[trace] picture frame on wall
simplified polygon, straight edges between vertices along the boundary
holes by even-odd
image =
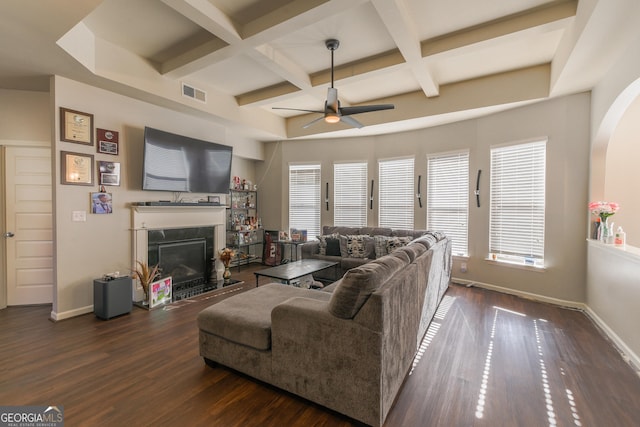
[[[100,153],[112,155],[119,155],[119,134],[117,131],[109,130],[99,128],[96,130],[97,136],[97,151]]]
[[[120,186],[120,163],[116,162],[102,161],[98,161],[98,168],[99,184],[106,186]]]
[[[60,137],[61,141],[70,142],[87,145],[94,145],[94,118],[93,114],[78,111],[62,107],[60,107]]]
[[[61,166],[61,184],[70,185],[83,185],[90,186],[94,184],[94,174],[93,169],[94,159],[94,155],[65,151],[61,151],[61,158],[60,162]]]
[[[94,214],[109,214],[113,213],[112,194],[105,192],[92,192],[91,195],[91,212]]]

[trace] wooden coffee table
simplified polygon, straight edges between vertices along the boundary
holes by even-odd
[[[290,284],[292,280],[329,268],[337,266],[337,262],[310,259],[305,259],[288,263],[254,272],[256,279],[256,288],[258,285],[260,276],[268,277],[286,282],[286,284]]]

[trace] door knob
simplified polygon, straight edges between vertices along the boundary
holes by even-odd
[[[13,237],[15,236],[13,232],[6,232],[5,234],[4,232],[4,237],[11,238],[9,237]]]

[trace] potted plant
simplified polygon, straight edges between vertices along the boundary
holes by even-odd
[[[144,292],[144,299],[143,303],[146,305],[149,301],[149,285],[154,282],[154,280],[160,276],[159,267],[158,265],[151,267],[146,263],[140,261],[136,261],[137,267],[133,272],[133,278],[139,281]]]

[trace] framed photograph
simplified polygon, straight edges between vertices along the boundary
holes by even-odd
[[[112,194],[104,192],[92,192],[91,195],[91,212],[95,214],[109,214],[113,213],[112,198]]]
[[[154,282],[149,285],[149,309],[159,305],[164,304],[170,303],[172,299],[172,277],[168,277]]]
[[[60,139],[63,141],[89,145],[94,145],[94,133],[93,114],[91,114],[60,107]]]
[[[90,186],[94,184],[94,175],[93,171],[94,157],[93,155],[63,151],[61,151],[61,184],[84,185]]]
[[[291,229],[291,241],[294,242],[299,243],[306,242],[307,240],[307,230],[299,229]]]
[[[209,203],[212,203],[219,206],[221,202],[220,201],[220,196],[208,196],[207,199]]]
[[[98,128],[96,131],[97,135],[97,151],[104,154],[117,155],[119,154],[119,133],[115,131],[103,129]]]
[[[120,186],[120,163],[116,162],[98,161],[99,181],[99,185],[112,186]]]

